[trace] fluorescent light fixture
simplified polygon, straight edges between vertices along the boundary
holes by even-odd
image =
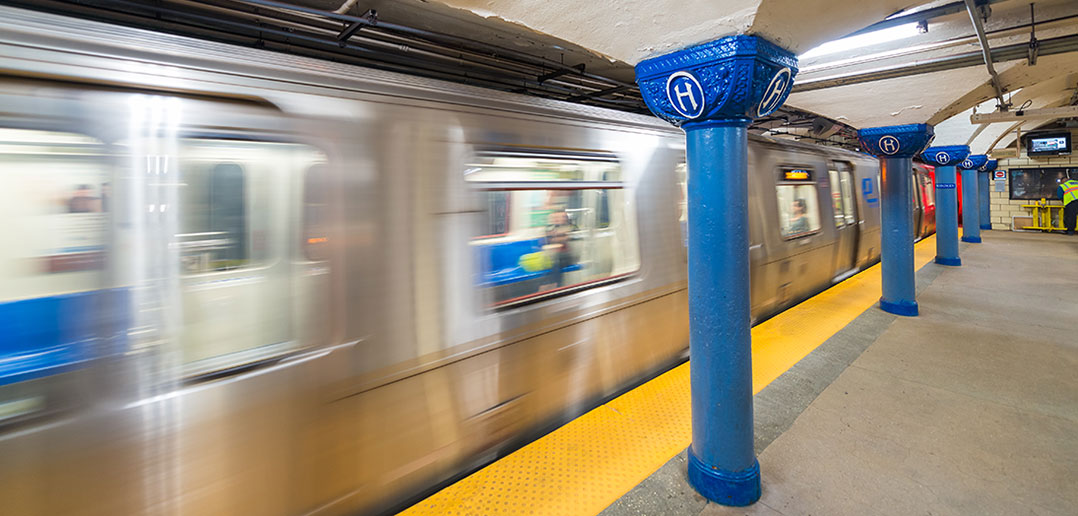
[[[909,23],[872,32],[830,41],[809,50],[797,57],[803,59],[817,57],[894,41],[919,35],[917,23]]]

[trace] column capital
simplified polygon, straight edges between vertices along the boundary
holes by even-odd
[[[981,168],[987,163],[988,159],[987,155],[981,154],[974,155],[971,155],[960,163],[959,168],[969,170],[976,170]]]
[[[955,146],[936,146],[925,149],[921,154],[921,158],[928,163],[935,166],[955,166],[960,162],[966,159],[971,152],[969,146],[965,145],[957,145]]]
[[[928,146],[934,137],[934,127],[927,124],[908,124],[903,125],[867,128],[858,130],[858,136],[862,150],[880,158],[911,158],[917,155]]]
[[[677,126],[700,123],[725,121],[746,124],[755,118],[767,116],[783,104],[790,93],[797,70],[797,59],[793,54],[758,36],[736,35],[726,37],[641,61],[635,68],[636,79],[642,95],[650,110],[657,116]]]
[[[985,164],[978,168],[978,172],[992,172],[996,169],[998,165],[998,161],[993,159],[988,159]]]

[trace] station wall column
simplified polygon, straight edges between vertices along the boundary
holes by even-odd
[[[688,164],[688,279],[690,323],[690,375],[692,419],[692,443],[689,449],[688,479],[691,485],[706,498],[723,505],[742,506],[757,502],[761,493],[759,464],[754,454],[751,357],[748,210],[748,126],[754,118],[766,116],[780,107],[789,94],[798,65],[793,54],[761,38],[743,35],[726,37],[640,62],[636,67],[636,80],[651,112],[686,131]]]
[[[978,169],[978,188],[979,210],[979,226],[981,230],[992,230],[990,210],[990,177],[997,167],[997,160],[987,160],[985,164]]]
[[[914,238],[912,208],[912,158],[923,151],[935,136],[933,126],[925,124],[909,124],[905,125],[869,128],[859,130],[858,135],[862,149],[880,158],[882,183],[881,188],[881,221],[882,225],[881,246],[882,295],[879,308],[890,313],[903,316],[918,316],[918,308],[915,298]]]
[[[980,211],[978,195],[979,186],[977,169],[984,165],[987,160],[987,155],[971,155],[959,165],[962,179],[962,225],[963,231],[962,242],[981,243],[980,230]]]
[[[969,146],[941,146],[928,148],[922,154],[922,159],[935,166],[936,222],[936,245],[937,251],[935,262],[942,265],[953,266],[960,266],[958,226],[956,175],[956,165],[968,157],[970,153]]]

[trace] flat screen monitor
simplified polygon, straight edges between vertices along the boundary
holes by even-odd
[[[1027,151],[1027,155],[1053,155],[1070,154],[1071,146],[1071,134],[1067,132],[1051,133],[1033,134],[1028,136]]]

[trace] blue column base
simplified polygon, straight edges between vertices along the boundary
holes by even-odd
[[[972,237],[962,236],[960,241],[971,243],[982,243],[982,241],[980,237]]]
[[[911,317],[916,316],[919,314],[917,301],[908,301],[890,302],[886,301],[881,298],[879,302],[881,310],[897,315]]]
[[[935,263],[942,265],[951,266],[961,266],[961,259],[956,257],[957,258],[951,258],[936,256],[935,259]]]
[[[992,228],[993,227],[989,224],[982,224],[979,226],[981,230],[991,230]]]
[[[755,459],[752,466],[744,470],[734,472],[724,470],[714,469],[697,458],[690,447],[688,453],[688,479],[690,484],[702,495],[713,502],[723,505],[740,507],[750,505],[758,501],[761,496],[761,482],[759,464]]]

